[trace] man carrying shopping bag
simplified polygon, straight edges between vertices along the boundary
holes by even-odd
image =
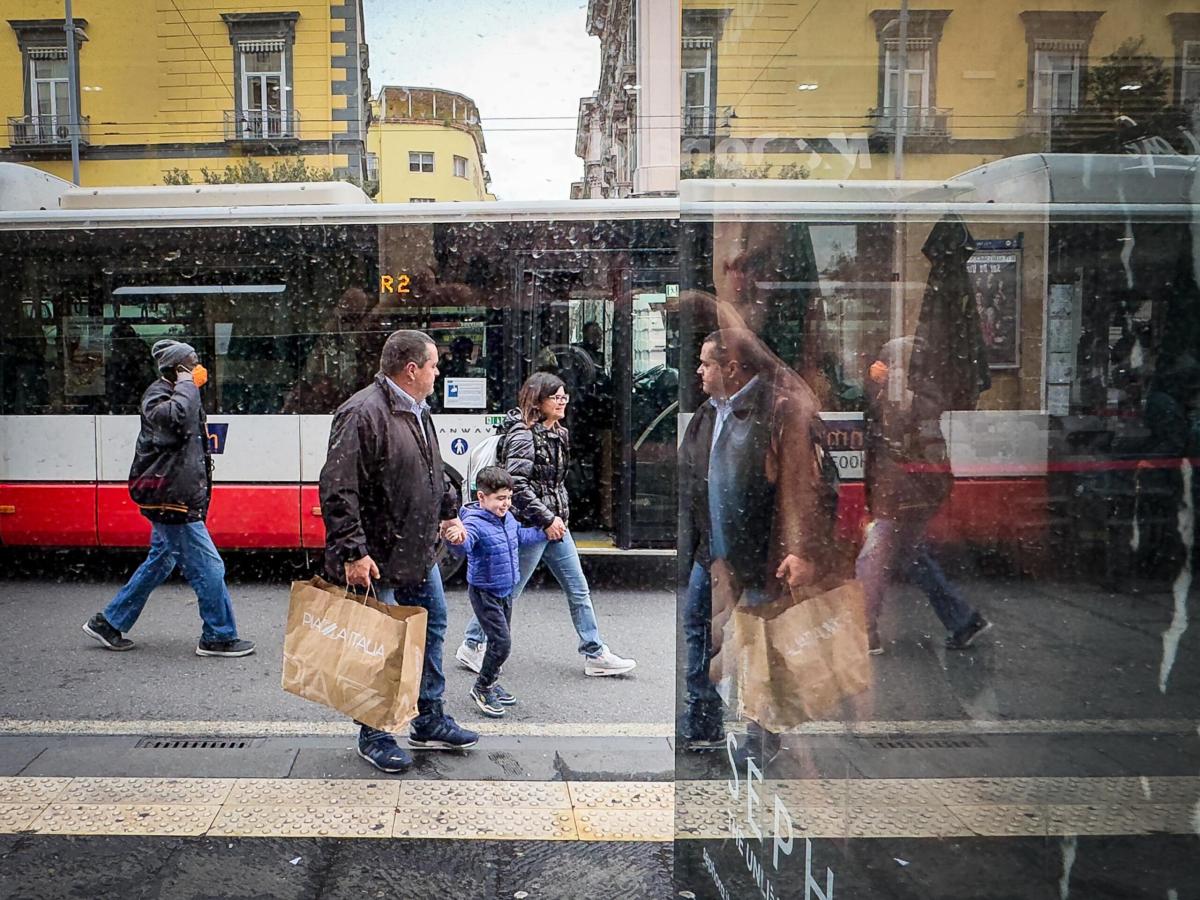
[[[794,714],[773,708],[796,692],[813,692],[813,675],[834,659],[812,660],[809,642],[797,639],[824,622],[806,626],[798,619],[811,620],[817,607],[802,608],[820,598],[844,625],[865,665],[866,647],[862,617],[835,612],[840,604],[861,609],[861,595],[853,585],[844,589],[843,564],[833,540],[837,488],[826,476],[829,463],[822,446],[816,398],[803,380],[774,357],[751,331],[727,327],[708,336],[702,343],[698,374],[709,401],[699,406],[681,445],[681,559],[685,565],[684,629],[687,648],[687,709],[684,721],[686,748],[696,751],[723,746],[722,698],[713,682],[737,678],[744,712],[764,745],[775,742],[769,733]],[[786,676],[792,666],[804,669],[801,681]],[[848,690],[862,690],[857,678]],[[826,596],[828,588],[839,588],[839,594]]]
[[[439,373],[436,343],[422,331],[400,330],[388,336],[374,382],[348,399],[334,414],[326,462],[320,476],[320,502],[326,530],[325,575],[331,581],[365,590],[374,587],[382,604],[423,607],[428,615],[418,713],[410,728],[408,746],[418,749],[462,750],[475,746],[479,735],[461,727],[443,711],[444,677],[441,663],[448,610],[434,554],[439,532],[451,543],[461,543],[465,535],[457,515],[458,497],[444,472],[437,436],[426,402]],[[412,766],[412,756],[400,747],[391,733],[360,723],[358,754],[382,772],[400,772]]]

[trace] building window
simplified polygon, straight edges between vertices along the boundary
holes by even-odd
[[[1190,13],[1173,13],[1167,17],[1172,31],[1175,60],[1175,91],[1174,102],[1181,106],[1190,107],[1194,113],[1200,112],[1200,11]]]
[[[1078,108],[1080,100],[1081,49],[1045,49],[1035,48],[1033,94],[1033,110],[1037,112],[1071,111]]]
[[[684,137],[703,138],[714,134],[718,124],[717,112],[719,48],[726,19],[730,14],[730,9],[714,9],[706,10],[684,9],[682,21],[681,79],[682,132]]]
[[[1057,115],[1077,110],[1082,103],[1081,86],[1087,63],[1089,45],[1097,22],[1104,13],[1085,11],[1025,11],[1020,14],[1025,27],[1028,51],[1027,108],[1035,131],[1044,131],[1054,126]]]
[[[409,156],[409,164],[410,172],[432,173],[434,170],[434,152],[410,151]]]
[[[715,101],[713,87],[713,51],[712,40],[707,38],[684,38],[681,61],[682,67],[681,95],[683,104],[683,133],[690,135],[702,135],[712,132],[715,109]]]
[[[469,178],[469,173],[468,160],[464,157],[455,155],[453,158],[454,170],[454,176],[462,178]]]
[[[937,78],[937,50],[950,10],[914,10],[909,13],[904,51],[901,47],[899,10],[894,9],[872,11],[871,17],[875,25],[879,51],[879,70],[876,107],[869,112],[875,134],[894,135],[902,121],[906,134],[929,135],[948,133],[949,110],[938,110],[936,100]]]
[[[366,156],[366,176],[369,181],[377,181],[379,175],[378,154],[369,151]]]
[[[34,119],[52,123],[61,118],[66,119],[70,113],[68,90],[69,83],[67,53],[66,47],[42,52],[30,59],[29,81],[31,88],[30,105]]]
[[[293,107],[292,97],[295,26],[300,14],[295,12],[222,14],[234,48],[235,110],[226,113],[226,138],[240,140],[263,140],[298,137],[298,118]]]
[[[1181,59],[1181,68],[1179,84],[1180,102],[1184,104],[1195,104],[1200,98],[1200,40],[1183,41]]]
[[[415,197],[410,197],[409,200],[410,203],[431,203],[435,202],[435,198]]]
[[[10,142],[13,146],[69,143],[71,135],[68,52],[63,20],[12,20],[9,24],[14,30],[22,54],[24,90],[23,94],[24,118],[10,118]],[[76,18],[76,76],[78,76],[78,52],[85,40],[86,20]],[[86,117],[80,117],[81,138],[86,142]]]
[[[911,113],[923,113],[931,107],[931,81],[930,50],[921,48],[910,41],[903,76],[900,71],[900,51],[897,41],[885,48],[884,111],[890,115],[899,111],[902,105]]]

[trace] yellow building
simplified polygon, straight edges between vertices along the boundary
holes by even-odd
[[[681,79],[683,118],[682,163],[685,174],[749,174],[769,177],[890,178],[898,174],[895,155],[898,130],[904,133],[901,176],[912,179],[943,178],[997,158],[1024,152],[1066,149],[1064,131],[1079,125],[1071,118],[1086,105],[1087,73],[1109,63],[1108,55],[1141,41],[1135,52],[1159,65],[1169,84],[1159,106],[1192,107],[1200,95],[1200,13],[1195,0],[1065,0],[980,3],[975,0],[946,0],[931,8],[912,8],[907,21],[906,53],[901,52],[899,0],[844,0],[814,4],[753,0],[683,0]],[[1089,127],[1110,130],[1117,116],[1107,109]],[[1138,87],[1131,87],[1127,101],[1136,105]]]
[[[370,181],[378,183],[377,200],[389,202],[478,201],[497,199],[490,191],[490,176],[483,161],[486,148],[477,107],[471,99],[459,93],[433,88],[385,86],[373,104],[373,122],[368,138],[368,165]]]
[[[82,185],[161,185],[167,173],[178,168],[199,183],[202,169],[217,170],[253,159],[268,170],[274,163],[300,160],[339,177],[363,178],[370,92],[361,0],[146,0],[142,2],[74,0]],[[8,37],[0,41],[0,105],[8,124],[0,142],[0,161],[28,163],[67,179],[71,178],[68,57],[61,0],[0,0]]]

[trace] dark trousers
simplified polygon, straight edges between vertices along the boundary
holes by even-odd
[[[511,649],[512,594],[502,597],[468,584],[468,595],[476,618],[486,636],[486,649],[476,685],[481,688],[491,687],[497,680],[502,666],[509,656]]]

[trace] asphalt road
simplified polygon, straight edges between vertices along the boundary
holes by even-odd
[[[972,653],[947,652],[930,606],[911,588],[897,589],[880,622],[887,652],[875,661],[875,688],[846,705],[842,716],[858,721],[1004,720],[1194,720],[1200,713],[1200,623],[1184,630],[1172,655],[1164,651],[1164,637],[1176,607],[1168,593],[1114,594],[1086,584],[959,575],[965,593],[996,626]],[[336,722],[340,715],[284,693],[279,687],[282,639],[288,596],[287,571],[253,556],[233,561],[230,582],[242,634],[259,641],[259,654],[242,660],[201,659],[192,654],[200,625],[193,596],[187,585],[174,580],[155,594],[131,635],[139,647],[125,655],[106,652],[80,631],[80,624],[108,601],[137,557],[90,559],[51,571],[11,571],[0,587],[6,649],[0,662],[3,681],[0,718],[31,720],[169,720]],[[504,684],[522,698],[508,722],[571,725],[630,723],[669,729],[675,710],[676,613],[669,566],[637,566],[622,559],[592,569],[595,604],[602,632],[615,651],[638,659],[637,672],[622,678],[586,678],[563,596],[551,580],[517,601],[514,653],[505,671]],[[470,609],[462,584],[449,588],[450,627],[446,650],[448,709],[466,722],[482,720],[465,697],[472,677],[452,660]],[[1160,685],[1167,657],[1171,662],[1165,690]]]
[[[154,594],[130,636],[138,645],[127,653],[108,652],[81,631],[82,622],[104,606],[122,583],[116,578],[138,562],[135,557],[119,555],[91,560],[54,578],[43,572],[0,580],[0,613],[5,617],[8,646],[0,662],[3,680],[0,718],[31,720],[194,720],[219,722],[270,721],[342,721],[344,716],[286,693],[280,687],[283,636],[289,597],[289,583],[277,564],[257,572],[255,560],[246,557],[231,565],[229,582],[241,635],[258,641],[258,653],[243,659],[200,658],[193,654],[201,625],[193,592],[176,576]],[[666,728],[672,723],[674,700],[674,597],[659,578],[658,588],[625,587],[596,589],[593,600],[602,634],[615,652],[638,659],[638,668],[628,677],[586,678],[565,599],[553,580],[520,598],[514,621],[515,650],[505,670],[504,684],[521,699],[506,721],[542,723],[656,723]],[[449,627],[445,657],[448,711],[467,722],[482,719],[466,696],[474,676],[452,660],[471,610],[463,584],[448,589]]]

